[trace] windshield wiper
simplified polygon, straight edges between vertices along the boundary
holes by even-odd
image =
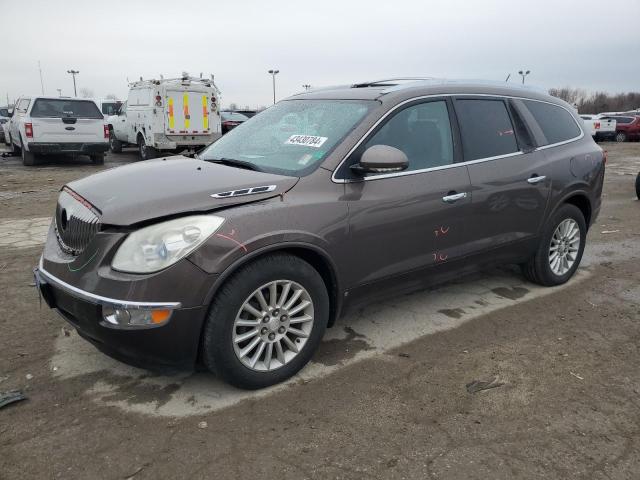
[[[254,164],[250,162],[236,159],[226,158],[222,158],[207,160],[213,163],[218,163],[230,166],[252,170],[257,171],[263,171],[259,167]]]

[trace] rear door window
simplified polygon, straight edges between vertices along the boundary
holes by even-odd
[[[523,100],[523,103],[533,116],[540,127],[546,139],[545,145],[554,144],[574,139],[580,136],[581,130],[573,116],[566,110],[559,106],[543,102],[528,100]]]
[[[455,107],[461,132],[465,162],[468,161],[510,154],[519,151],[514,129],[504,101],[497,99],[456,99]]]
[[[23,99],[21,100],[20,100],[16,108],[18,110],[24,112],[26,112],[30,103],[30,100],[28,99]]]

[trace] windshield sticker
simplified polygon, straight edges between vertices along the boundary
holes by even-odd
[[[324,142],[328,139],[328,137],[324,137],[305,135],[291,135],[285,143],[291,145],[299,145],[312,147],[317,148],[321,147]]]

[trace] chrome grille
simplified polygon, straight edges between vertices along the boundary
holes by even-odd
[[[100,229],[101,225],[100,219],[96,211],[83,199],[73,192],[69,191],[65,189],[61,192],[56,209],[55,221],[54,226],[59,245],[64,251],[73,255],[79,255],[86,247]]]

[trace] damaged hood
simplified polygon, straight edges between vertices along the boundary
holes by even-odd
[[[152,219],[176,214],[201,212],[265,199],[276,196],[289,190],[297,183],[299,177],[290,177],[248,170],[181,156],[140,162],[112,169],[69,183],[67,187],[83,197],[101,212],[101,221],[105,225],[127,226]]]

